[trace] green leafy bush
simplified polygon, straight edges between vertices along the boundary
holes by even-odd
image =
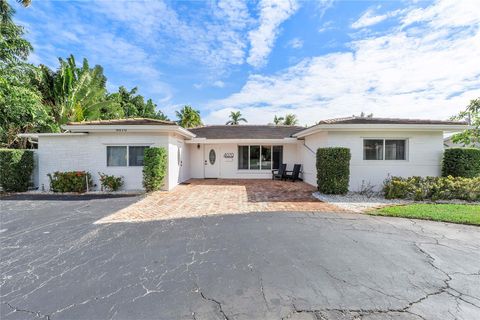
[[[90,173],[84,171],[80,171],[60,172],[57,171],[52,174],[47,174],[50,180],[50,187],[51,191],[56,192],[75,192],[82,193],[87,191],[87,184],[89,189],[93,187],[93,182]]]
[[[165,148],[153,147],[145,148],[144,155],[143,182],[143,185],[147,192],[159,190],[163,187],[167,171],[167,152]]]
[[[396,198],[405,199],[410,199],[418,201],[425,200],[445,200],[458,199],[470,201],[480,201],[480,177],[472,178],[455,177],[449,176],[447,177],[410,177],[406,178],[398,177],[391,177],[384,182],[383,192],[387,199],[392,199]]]
[[[334,147],[336,148],[318,148],[316,157],[317,177],[317,183],[319,191],[326,194],[344,194],[348,192],[350,171],[349,167],[351,156],[349,148]]]
[[[121,176],[117,177],[113,175],[109,175],[99,172],[100,180],[102,188],[107,191],[116,191],[120,189],[124,182],[122,177]]]
[[[462,177],[471,178],[480,176],[480,148],[450,148],[445,150],[443,160],[442,171],[442,175],[446,177],[450,175],[456,177]]]
[[[31,177],[34,167],[34,162],[33,151],[29,150],[11,149],[0,149],[0,184],[4,191],[20,192],[27,191],[29,186],[31,186]]]

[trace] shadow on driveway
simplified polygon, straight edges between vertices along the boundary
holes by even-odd
[[[0,196],[0,201],[4,200],[13,201],[77,201],[83,201],[103,199],[111,199],[131,197],[138,197],[142,193],[120,194],[30,194],[20,193],[18,194],[8,194]]]

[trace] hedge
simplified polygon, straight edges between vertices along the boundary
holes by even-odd
[[[349,148],[334,147],[336,148],[319,148],[316,155],[317,179],[318,190],[323,193],[328,194],[344,194],[348,192],[350,171],[350,164],[351,154]]]
[[[462,177],[471,178],[480,176],[480,148],[449,148],[444,151],[444,154],[442,166],[442,176],[447,177],[445,176]]]
[[[29,150],[13,149],[0,149],[0,185],[4,191],[19,192],[27,191],[31,184],[31,177],[34,167],[34,158],[33,151]]]
[[[407,178],[397,177],[391,177],[384,182],[383,191],[386,199],[392,199],[397,198],[402,199],[409,199],[418,201],[425,200],[448,200],[457,199],[471,201],[480,201],[480,177],[472,178],[468,178],[448,176],[449,177],[411,177]]]
[[[145,148],[144,155],[143,180],[143,185],[147,192],[159,190],[163,187],[166,175],[167,169],[167,152],[165,148],[155,147]]]
[[[84,171],[80,171],[58,172],[58,171],[51,174],[47,174],[50,180],[50,190],[54,192],[72,192],[83,193],[92,188],[93,184],[92,178],[90,173]],[[88,189],[87,186],[87,181],[88,183]]]

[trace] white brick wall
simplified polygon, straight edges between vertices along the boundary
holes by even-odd
[[[38,150],[39,162],[39,185],[40,189],[49,190],[49,181],[47,174],[56,171],[84,170],[91,173],[98,190],[100,189],[98,172],[119,176],[123,176],[125,181],[123,189],[128,190],[138,190],[143,189],[142,184],[142,167],[107,167],[106,162],[106,145],[145,145],[169,148],[169,137],[167,134],[119,133],[91,133],[87,135],[75,136],[52,136],[48,137],[44,136],[39,137],[39,146]],[[171,189],[177,184],[172,180],[167,180],[166,189]]]
[[[389,176],[437,176],[441,174],[441,162],[443,151],[443,134],[441,131],[431,132],[415,132],[409,131],[387,132],[363,131],[352,132],[346,131],[331,131],[327,133],[321,133],[305,137],[305,143],[315,151],[320,147],[346,147],[350,149],[352,156],[350,166],[350,190],[358,190],[361,186],[363,181],[379,188],[382,186],[384,180]],[[390,138],[407,139],[407,160],[402,161],[384,160],[374,161],[363,160],[363,138]],[[315,158],[317,157],[310,152],[303,152],[305,170],[309,172],[306,182],[316,186],[316,169]]]

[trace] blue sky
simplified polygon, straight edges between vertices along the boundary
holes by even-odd
[[[123,85],[129,88],[137,86],[145,97],[153,99],[162,111],[174,119],[174,111],[187,103],[200,110],[206,124],[225,123],[231,110],[240,110],[251,123],[269,123],[274,115],[297,114],[302,125],[333,117],[349,116],[363,111],[378,116],[445,119],[459,111],[472,99],[480,96],[480,6],[474,1],[441,0],[437,1],[336,1],[332,0],[304,1],[178,1],[34,1],[26,10],[11,0],[17,10],[16,21],[25,26],[35,50],[29,60],[35,64],[42,63],[52,68],[58,67],[57,59],[73,53],[78,60],[86,56],[91,64],[101,64],[104,68],[110,92]]]

